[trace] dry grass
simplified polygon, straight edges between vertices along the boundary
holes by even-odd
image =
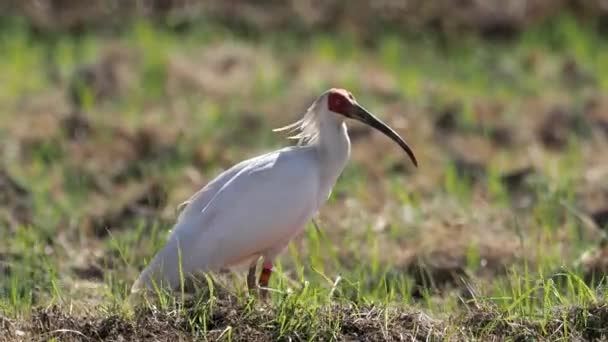
[[[347,5],[339,1],[304,2],[295,0],[250,2],[246,1],[151,0],[122,2],[119,10],[115,3],[107,0],[91,0],[85,5],[77,1],[19,1],[5,0],[0,3],[0,8],[6,8],[8,13],[24,15],[34,26],[42,30],[68,29],[77,32],[91,28],[119,28],[136,16],[150,18],[178,30],[187,29],[202,18],[239,30],[260,33],[285,29],[306,32],[312,30],[345,30],[370,40],[387,27],[405,31],[430,29],[449,34],[465,31],[473,31],[489,37],[510,37],[534,25],[558,15],[566,9],[589,19],[596,19],[606,14],[606,7],[600,0],[591,0],[572,2],[563,0],[501,1],[463,1],[457,2],[442,0],[427,1],[417,0],[350,1]]]

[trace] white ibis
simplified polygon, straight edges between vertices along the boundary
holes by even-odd
[[[286,130],[299,132],[290,138],[300,139],[298,145],[285,148],[243,161],[222,173],[180,206],[184,207],[167,242],[143,271],[132,287],[132,293],[158,286],[168,286],[175,290],[181,283],[182,277],[204,272],[211,272],[243,264],[249,264],[247,283],[250,293],[256,289],[256,266],[259,259],[263,257],[263,266],[259,280],[260,295],[265,299],[274,259],[282,252],[292,238],[302,231],[329,196],[350,155],[350,142],[345,123],[346,118],[358,120],[382,132],[402,147],[417,167],[416,157],[406,142],[392,129],[361,106],[347,90],[334,88],[325,92],[313,102],[301,120],[274,131]]]

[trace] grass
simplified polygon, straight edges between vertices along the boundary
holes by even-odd
[[[606,103],[605,37],[567,16],[528,30],[511,42],[492,42],[469,36],[445,46],[431,34],[414,39],[386,33],[370,49],[354,37],[324,34],[307,37],[274,32],[265,40],[247,39],[225,28],[201,23],[183,35],[162,30],[143,20],[116,37],[64,35],[52,44],[36,38],[19,22],[7,26],[1,37],[0,133],[7,138],[0,149],[0,292],[0,323],[7,327],[0,337],[50,340],[183,338],[237,340],[257,338],[270,340],[415,339],[449,340],[606,338],[608,319],[603,271],[590,274],[595,264],[576,264],[580,255],[590,248],[600,248],[601,231],[587,222],[595,211],[608,206],[604,177],[589,175],[605,172],[607,132],[600,127],[606,116],[593,116],[591,103]],[[414,170],[391,143],[352,124],[353,156],[318,219],[321,234],[311,224],[281,257],[270,285],[275,289],[267,306],[245,295],[243,273],[223,277],[190,297],[159,292],[155,301],[132,307],[127,305],[130,287],[140,270],[161,246],[176,216],[176,206],[221,170],[259,152],[289,143],[269,130],[295,120],[317,94],[331,86],[347,87],[365,105],[402,132],[417,152],[421,167]],[[77,86],[81,107],[76,109],[66,95],[74,81],[73,71],[86,65],[99,81]],[[534,171],[520,180],[509,176],[527,165]],[[506,130],[504,140],[492,137],[497,128]],[[566,111],[566,120],[554,113],[556,108]],[[538,132],[545,126],[551,135],[548,139]]]

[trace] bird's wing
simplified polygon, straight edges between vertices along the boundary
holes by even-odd
[[[199,214],[206,206],[217,192],[229,181],[244,168],[248,165],[247,161],[237,164],[222,173],[198,191],[187,200],[181,203],[178,207],[180,213],[177,220],[178,223],[185,218],[188,217]]]
[[[240,262],[249,257],[261,254],[281,243],[286,244],[289,240],[312,216],[317,211],[319,172],[315,153],[309,148],[285,149],[249,160],[226,180],[217,184],[224,183],[205,201],[202,209],[196,199],[188,205],[174,229],[167,243],[158,253],[140,278],[145,277],[153,271],[158,272],[173,287],[179,286],[179,276],[178,261],[181,260],[182,272],[188,274],[199,271],[211,271]],[[205,193],[201,197],[209,196]]]

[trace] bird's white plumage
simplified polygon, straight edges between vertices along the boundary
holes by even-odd
[[[329,196],[350,155],[350,144],[343,116],[328,110],[328,93],[349,95],[353,105],[358,106],[351,95],[342,90],[330,90],[322,95],[315,101],[301,120],[280,130],[298,131],[294,138],[300,139],[298,146],[289,147],[244,161],[225,171],[186,201],[167,242],[141,274],[133,287],[134,293],[143,288],[151,288],[154,283],[175,288],[180,285],[179,260],[181,260],[183,274],[187,276],[194,273],[218,270],[257,259],[261,256],[270,263],[306,225]],[[383,131],[409,151],[404,141],[388,128],[382,126]],[[359,107],[348,115],[361,115],[365,122],[376,120]],[[345,96],[337,100],[349,101]],[[377,127],[385,124],[376,122]],[[340,106],[340,101],[333,106]],[[411,157],[416,162],[412,152]]]
[[[222,174],[194,197],[184,209],[165,246],[161,249],[137,282],[136,288],[148,282],[151,274],[156,282],[163,281],[173,286],[178,285],[180,280],[177,264],[181,256],[183,274],[187,274],[203,271],[213,271],[246,261],[252,258],[266,255],[272,257],[282,249],[293,236],[299,232],[318,209],[319,173],[316,149],[307,146],[287,148],[242,162]]]
[[[221,174],[187,201],[164,247],[159,251],[134,284],[133,291],[152,287],[154,283],[175,288],[180,285],[179,259],[183,275],[218,270],[262,257],[270,261],[305,227],[329,195],[334,184],[346,163],[350,152],[350,144],[343,119],[335,114],[323,111],[325,98],[321,96],[309,109],[303,120],[294,127],[304,134],[298,137],[302,139],[299,146],[289,147],[241,162]]]

